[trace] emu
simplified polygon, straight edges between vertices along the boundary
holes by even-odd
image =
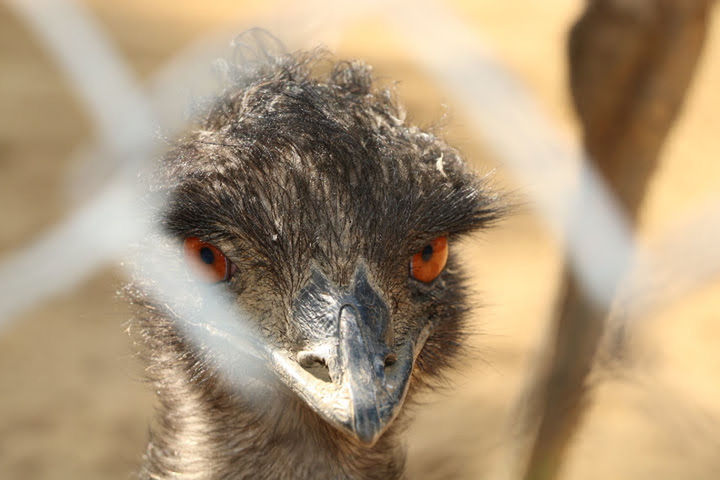
[[[169,254],[185,260],[179,276],[193,276],[208,284],[245,313],[253,330],[267,347],[263,375],[257,375],[251,394],[231,382],[206,351],[186,336],[173,310],[150,294],[152,280],[138,277],[127,289],[137,312],[131,326],[137,333],[160,402],[140,474],[142,479],[402,479],[406,457],[400,436],[409,416],[405,406],[421,388],[437,386],[437,379],[457,359],[463,343],[468,305],[461,258],[452,248],[458,239],[497,220],[503,209],[495,193],[467,168],[458,152],[432,133],[407,124],[405,113],[391,90],[374,86],[370,67],[358,61],[320,61],[317,53],[280,54],[246,72],[213,103],[193,131],[177,142],[163,158],[152,188],[169,198],[159,215]],[[191,290],[201,303],[214,301]]]

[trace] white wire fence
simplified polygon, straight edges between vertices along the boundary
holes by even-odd
[[[607,306],[615,300],[623,305],[623,321],[630,321],[658,309],[720,276],[720,199],[696,209],[695,213],[647,248],[637,248],[632,231],[613,198],[575,140],[564,137],[517,78],[504,67],[485,41],[443,4],[429,0],[390,3],[319,1],[308,3],[289,2],[275,15],[237,24],[236,32],[258,25],[279,36],[289,50],[332,44],[342,30],[366,18],[380,18],[400,35],[418,65],[427,71],[472,121],[473,128],[522,186],[525,194],[547,226],[564,242],[571,265],[596,303]],[[213,97],[223,85],[212,65],[219,58],[232,59],[231,31],[218,32],[194,44],[160,69],[146,85],[136,79],[98,22],[78,3],[71,0],[10,0],[8,4],[36,35],[75,90],[96,127],[95,143],[83,150],[83,161],[90,172],[104,172],[105,183],[97,187],[72,214],[27,246],[0,259],[0,329],[23,312],[46,299],[72,288],[102,266],[118,263],[139,240],[155,234],[147,202],[137,186],[136,173],[162,151],[162,137],[171,138],[186,128],[193,99]],[[155,293],[187,319],[187,330],[202,344],[216,348],[231,377],[237,355],[258,356],[251,351],[263,347],[222,299],[202,315],[206,323],[194,321],[182,301],[187,286],[156,269],[150,272],[159,287]],[[617,284],[625,285],[616,299]],[[33,269],[19,268],[29,264],[40,266]]]

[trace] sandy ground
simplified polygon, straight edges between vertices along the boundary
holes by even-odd
[[[114,295],[124,276],[116,266],[109,265],[81,285],[31,308],[0,329],[0,479],[127,479],[137,467],[144,445],[153,400],[124,330],[129,311]],[[474,314],[473,354],[445,391],[427,396],[408,435],[410,479],[495,478],[513,452],[517,401],[537,361],[556,291],[560,257],[555,240],[530,213],[523,213],[464,245],[475,287],[485,306]],[[631,330],[632,361],[621,373],[602,382],[586,425],[577,436],[563,479],[720,479],[720,282],[715,282],[636,323]],[[93,137],[93,127],[73,91],[35,37],[0,3],[0,258],[27,244],[70,211],[67,176],[72,169],[72,152]],[[720,113],[720,15],[716,15],[711,37],[686,108],[670,139],[644,208],[640,230],[644,238],[653,238],[720,191]],[[581,1],[511,2],[455,0],[447,4],[484,37],[537,96],[543,107],[570,133],[576,129],[565,89],[564,34],[581,6]],[[92,0],[87,4],[138,77],[145,78],[191,41],[239,20],[251,27],[259,15],[277,10],[279,2],[124,1]],[[410,61],[398,36],[374,19],[356,21],[336,39],[338,57],[360,57],[375,65],[379,76],[401,80],[399,90],[414,119],[426,124],[446,111],[439,105],[449,104],[448,136],[480,171],[498,170],[496,183],[511,190],[515,186],[477,140],[457,105]]]

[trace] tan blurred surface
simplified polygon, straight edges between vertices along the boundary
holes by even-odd
[[[152,410],[152,391],[142,383],[142,368],[136,362],[124,326],[129,311],[114,295],[123,280],[119,269],[106,268],[84,284],[21,315],[0,331],[0,479],[127,479],[139,463]],[[557,282],[559,252],[555,241],[529,213],[520,214],[463,246],[483,306],[474,313],[473,353],[465,369],[452,376],[452,385],[415,408],[418,418],[409,431],[409,479],[490,478],[513,452],[512,426],[514,409],[541,347]],[[638,323],[632,332],[633,362],[622,376],[602,383],[589,420],[577,438],[563,478],[572,479],[720,479],[720,281],[706,288]],[[70,87],[35,37],[0,3],[0,256],[22,246],[62,217],[71,206],[64,189],[73,150],[92,137],[92,126]],[[643,212],[641,230],[650,239],[720,191],[720,26],[720,14],[716,12],[707,47],[687,105],[663,155],[661,170],[654,179]],[[565,33],[581,6],[581,1],[511,2],[456,0],[447,4],[483,36],[538,97],[541,104],[568,131],[576,129],[565,89]],[[88,4],[135,72],[143,79],[193,40],[235,20],[273,11],[277,2],[192,1],[118,2],[94,0]],[[448,136],[481,172],[498,166],[483,150],[457,105],[409,60],[398,37],[377,22],[359,21],[343,34],[337,56],[363,58],[375,65],[378,76],[400,80],[399,93],[419,123],[429,123],[444,113],[441,103],[449,104],[450,122]],[[516,188],[498,167],[497,182],[502,188]]]

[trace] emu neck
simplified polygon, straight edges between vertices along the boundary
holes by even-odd
[[[263,393],[259,401],[250,402],[228,393],[218,384],[205,383],[201,386],[190,381],[185,368],[174,368],[157,377],[156,383],[160,404],[140,477],[146,479],[294,479],[402,479],[405,457],[404,449],[399,446],[397,427],[392,427],[372,448],[359,443],[332,428],[291,395]]]

